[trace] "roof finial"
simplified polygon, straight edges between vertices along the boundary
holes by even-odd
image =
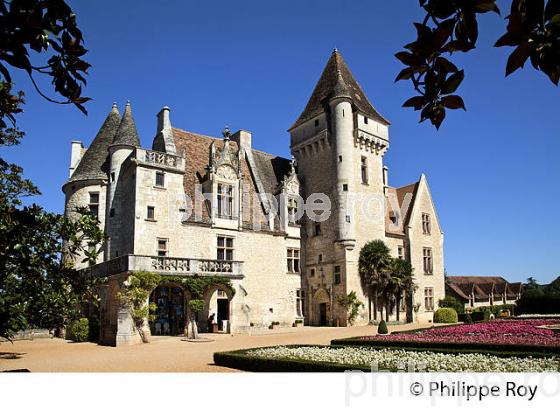
[[[225,125],[224,131],[222,133],[223,137],[225,141],[229,141],[231,135],[230,130],[228,125]]]
[[[130,105],[130,100],[127,100],[126,106],[130,106],[131,104]]]
[[[118,108],[117,105],[117,103],[115,102],[113,102],[112,108]]]
[[[335,47],[334,46],[333,53],[338,53],[338,49]]]

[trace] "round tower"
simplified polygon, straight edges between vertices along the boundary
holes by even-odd
[[[88,208],[98,218],[102,228],[105,229],[106,213],[105,209],[109,168],[108,149],[114,138],[120,122],[120,115],[116,106],[113,106],[96,136],[91,143],[88,149],[84,149],[81,143],[76,141],[72,142],[71,173],[69,178],[62,188],[65,195],[65,217],[72,218],[77,215],[76,209],[82,207]],[[77,258],[74,262],[77,268],[86,267],[81,258]],[[99,262],[103,259],[103,255],[99,255]]]
[[[338,240],[346,247],[352,249],[355,244],[355,222],[350,203],[353,186],[353,161],[352,156],[354,123],[353,123],[352,100],[348,89],[342,77],[340,70],[337,70],[337,79],[330,98],[328,102],[330,109],[332,141],[334,146],[333,153],[334,157],[332,161],[336,163],[336,194],[337,222]]]
[[[106,260],[111,259],[124,252],[119,252],[121,245],[119,242],[119,233],[123,220],[123,214],[125,211],[122,206],[122,202],[126,197],[122,192],[125,188],[120,181],[122,168],[124,162],[140,144],[134,121],[132,114],[130,102],[128,100],[121,120],[112,142],[108,147],[109,163],[109,177],[106,214],[107,222],[107,238]]]

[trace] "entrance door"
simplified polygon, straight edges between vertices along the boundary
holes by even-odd
[[[181,288],[174,286],[158,286],[152,293],[150,297],[150,303],[156,304],[155,320],[150,322],[150,328],[152,335],[178,335],[183,333],[185,324],[184,315],[184,294]]]
[[[320,312],[319,310],[320,316],[320,326],[326,326],[327,324],[327,303],[321,303],[319,304]]]
[[[220,298],[218,299],[217,300],[217,310],[218,330],[221,331],[227,331],[227,329],[223,329],[223,320],[229,320],[229,300]]]

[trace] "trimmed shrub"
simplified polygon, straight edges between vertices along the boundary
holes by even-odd
[[[445,307],[437,310],[434,314],[434,323],[457,323],[458,321],[458,317],[457,313],[454,308]]]
[[[534,291],[526,291],[517,302],[517,308],[515,311],[516,314],[551,314],[560,313],[560,295],[556,294],[546,294],[543,292],[539,293]]]
[[[386,322],[383,320],[382,319],[378,326],[378,331],[377,329],[378,334],[383,334],[381,335],[387,334],[389,333]]]
[[[71,324],[71,331],[73,340],[77,342],[87,342],[89,339],[89,320],[86,318],[82,318],[75,321]]]
[[[458,313],[464,313],[464,304],[460,302],[455,298],[452,296],[447,296],[443,299],[439,300],[438,304],[440,308],[452,308]]]

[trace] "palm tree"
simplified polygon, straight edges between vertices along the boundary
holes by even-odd
[[[413,268],[409,261],[398,258],[392,258],[390,262],[389,270],[391,274],[389,287],[392,291],[396,299],[396,320],[400,321],[400,306],[401,298],[403,293],[410,294],[414,291],[415,287],[413,279]]]
[[[362,282],[368,292],[368,309],[371,309],[371,294],[373,293],[374,299],[374,320],[377,320],[377,307],[378,297],[380,293],[382,294],[388,282],[388,273],[387,268],[391,258],[389,249],[382,240],[373,240],[365,244],[360,251],[359,260],[359,271]],[[370,311],[370,321],[371,319],[371,310]]]

